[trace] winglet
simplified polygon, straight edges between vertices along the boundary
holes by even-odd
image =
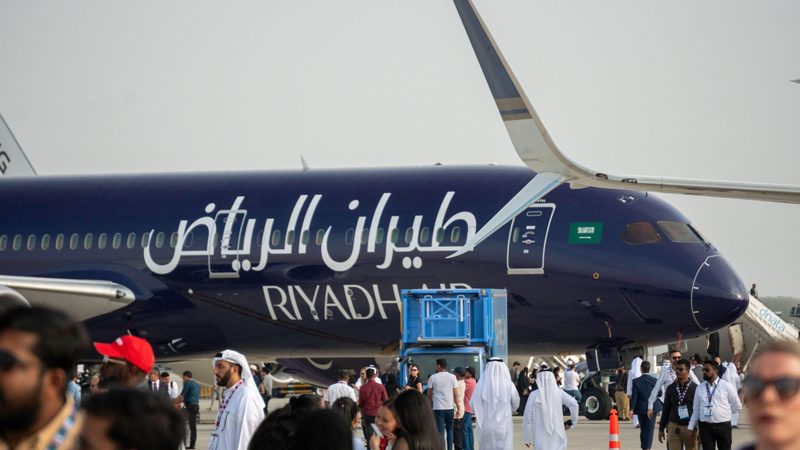
[[[300,157],[303,171],[307,171],[310,170],[310,167],[302,155]]]
[[[454,0],[455,5],[514,147],[519,157],[529,168],[538,173],[546,172],[562,174],[564,181],[576,186],[589,186],[612,189],[624,189],[757,200],[790,203],[800,203],[800,186],[759,183],[752,183],[615,174],[596,171],[583,166],[567,157],[556,145],[536,112],[475,8],[471,0]]]
[[[0,114],[0,177],[27,176],[36,175],[36,171],[21,148],[4,118]]]

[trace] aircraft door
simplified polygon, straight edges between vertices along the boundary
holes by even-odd
[[[555,204],[549,203],[533,204],[512,220],[507,249],[507,271],[508,275],[533,274],[544,274],[544,261],[548,232],[555,208]]]
[[[213,247],[208,257],[209,278],[238,278],[241,267],[240,257],[247,211],[239,209],[217,211],[215,218],[214,236],[212,238]]]

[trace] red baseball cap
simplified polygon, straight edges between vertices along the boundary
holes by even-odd
[[[145,373],[148,373],[154,365],[155,361],[153,349],[150,344],[144,339],[135,336],[125,335],[118,338],[113,343],[107,343],[93,342],[94,346],[98,353],[111,358],[122,359],[135,366]]]

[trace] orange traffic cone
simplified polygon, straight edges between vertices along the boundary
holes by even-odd
[[[619,426],[617,412],[615,409],[612,409],[610,413],[609,439],[609,449],[620,449],[619,432]]]

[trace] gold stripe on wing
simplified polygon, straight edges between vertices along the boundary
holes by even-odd
[[[530,113],[526,111],[526,112],[511,114],[501,114],[501,117],[503,121],[521,120],[525,119],[529,119],[532,117]]]
[[[514,110],[527,109],[525,104],[521,97],[515,97],[511,98],[499,98],[495,100],[497,107],[500,111],[509,110]]]

